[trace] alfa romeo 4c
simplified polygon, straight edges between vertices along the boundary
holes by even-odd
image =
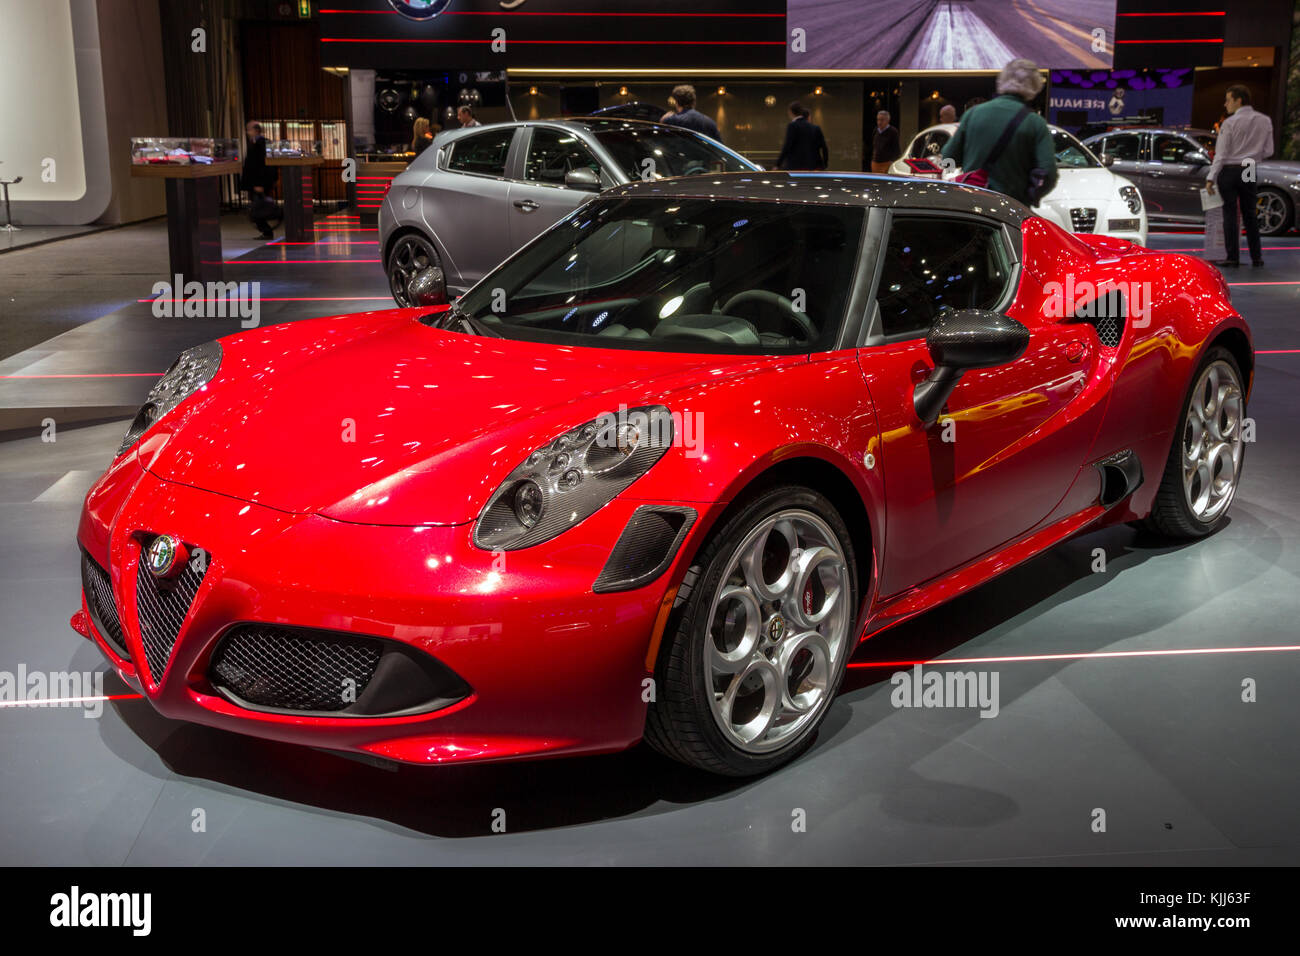
[[[584,204],[502,263],[448,308],[411,308],[282,324],[218,340],[185,352],[154,387],[80,516],[84,593],[72,626],[97,644],[121,677],[164,715],[267,738],[417,765],[618,751],[644,740],[668,756],[722,775],[753,775],[789,761],[812,744],[858,643],[1085,530],[1131,521],[1178,540],[1205,536],[1224,524],[1241,474],[1244,420],[1254,361],[1250,335],[1216,269],[1189,256],[1153,252],[1111,237],[1071,235],[1004,196],[960,184],[870,176],[741,172],[618,186]]]

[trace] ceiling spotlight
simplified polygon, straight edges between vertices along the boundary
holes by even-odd
[[[726,90],[725,86],[719,86],[717,90],[717,95],[722,96],[726,94]]]
[[[529,95],[536,96],[538,93],[538,88],[535,86],[530,86],[529,91]]]
[[[819,96],[823,94],[823,89],[820,85],[814,88],[814,95]]]

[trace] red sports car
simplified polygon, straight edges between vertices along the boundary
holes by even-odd
[[[83,605],[72,622],[162,714],[277,740],[415,764],[617,751],[644,739],[666,755],[724,775],[761,774],[810,746],[859,641],[989,579],[1074,534],[1110,523],[1140,521],[1170,538],[1199,538],[1223,524],[1240,475],[1253,354],[1250,334],[1211,265],[1102,237],[1069,235],[1011,199],[960,184],[838,174],[743,173],[622,186],[596,197],[511,257],[448,309],[415,308],[290,323],[236,335],[187,351],[156,385],[82,511]]]

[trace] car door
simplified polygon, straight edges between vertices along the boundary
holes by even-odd
[[[1108,164],[1111,171],[1128,179],[1136,185],[1146,201],[1147,197],[1142,178],[1143,168],[1142,133],[1118,132],[1108,134],[1092,142],[1093,151]]]
[[[1197,143],[1178,133],[1151,133],[1150,138],[1150,159],[1144,170],[1148,191],[1160,205],[1164,215],[1193,219],[1200,218],[1203,214],[1200,199],[1200,189],[1204,187],[1208,165],[1208,157]]]
[[[424,187],[423,215],[441,242],[450,287],[467,289],[514,250],[509,235],[508,205],[510,184],[507,173],[518,126],[493,126],[452,141],[437,175]]]
[[[1090,338],[1080,326],[1043,321],[1030,324],[1030,343],[1022,356],[1006,366],[967,372],[956,386],[937,424],[926,427],[913,408],[913,390],[934,368],[924,338],[936,314],[947,308],[979,308],[1004,312],[1012,305],[1020,272],[1018,231],[978,216],[879,210],[889,218],[877,272],[870,331],[858,359],[881,420],[880,460],[886,489],[887,519],[880,592],[885,597],[925,582],[1000,547],[1046,519],[1077,476],[1090,439],[1062,412],[1082,393],[1096,357]]]
[[[565,178],[570,171],[587,168],[596,174],[600,186],[614,184],[597,159],[576,132],[562,127],[532,126],[523,131],[526,138],[519,151],[520,161],[510,186],[508,214],[511,246],[518,249],[595,194],[599,188],[584,189],[566,185]]]

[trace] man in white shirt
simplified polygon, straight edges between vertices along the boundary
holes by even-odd
[[[1212,193],[1217,185],[1223,197],[1223,224],[1225,236],[1226,260],[1216,264],[1222,267],[1237,267],[1239,263],[1238,207],[1244,222],[1253,267],[1261,267],[1263,263],[1256,208],[1257,202],[1257,163],[1271,157],[1274,149],[1273,128],[1269,117],[1252,109],[1249,90],[1244,85],[1231,85],[1225,94],[1225,109],[1229,115],[1222,124],[1217,139],[1214,158],[1207,175],[1207,186]]]

